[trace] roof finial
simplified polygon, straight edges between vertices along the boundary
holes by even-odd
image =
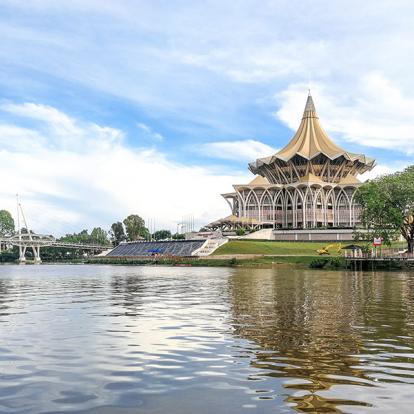
[[[308,89],[308,95],[305,107],[305,113],[310,111],[312,112],[316,112],[316,111],[312,97],[310,91],[310,89]]]

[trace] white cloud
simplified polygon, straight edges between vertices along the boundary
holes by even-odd
[[[50,106],[32,103],[16,104],[8,103],[0,105],[0,110],[19,117],[36,121],[39,123],[34,126],[35,129],[23,128],[0,123],[0,130],[5,134],[1,139],[4,145],[3,148],[18,150],[26,150],[29,146],[33,148],[43,148],[47,147],[57,149],[75,151],[83,151],[85,147],[92,149],[97,147],[108,148],[115,143],[120,143],[124,137],[124,133],[120,130],[108,127],[102,127],[94,123],[85,123],[77,121],[57,109]],[[12,137],[12,139],[7,139],[7,137]]]
[[[387,175],[403,169],[406,165],[403,163],[399,163],[398,166],[394,165],[393,166],[385,165],[380,164],[375,166],[371,171],[366,172],[358,177],[362,182],[376,178],[383,175]]]
[[[403,94],[398,87],[378,72],[371,72],[362,77],[354,89],[351,96],[336,93],[337,87],[331,84],[317,83],[312,84],[312,93],[322,126],[328,131],[349,142],[364,146],[389,149],[409,154],[414,153],[414,99]],[[292,84],[277,96],[281,106],[275,115],[292,129],[297,129],[301,117],[306,97],[305,93],[307,85],[302,83]]]
[[[316,67],[316,62],[324,60],[329,53],[328,43],[321,41],[297,40],[289,42],[272,39],[271,43],[263,43],[252,46],[247,43],[242,48],[239,43],[224,45],[223,49],[216,49],[203,54],[177,53],[177,58],[186,64],[202,68],[225,75],[234,81],[246,83],[260,83],[273,81],[281,77],[300,75],[305,77],[314,70],[318,69],[319,74],[327,69]]]
[[[156,141],[160,142],[164,140],[164,138],[161,134],[156,132],[149,126],[143,123],[138,123],[137,126],[145,135],[146,136],[155,141]]]
[[[77,231],[83,228],[100,225],[109,227],[112,222],[123,218],[129,213],[138,213],[144,218],[154,218],[158,228],[165,227],[175,230],[175,223],[181,221],[182,216],[193,214],[199,226],[228,214],[228,206],[219,194],[230,191],[232,183],[245,181],[249,178],[235,175],[218,174],[207,168],[188,166],[170,161],[164,154],[153,150],[136,150],[125,147],[118,138],[124,134],[120,131],[71,118],[53,108],[27,104],[13,106],[13,111],[26,118],[38,116],[42,123],[42,131],[16,127],[12,132],[16,142],[20,142],[17,152],[14,145],[4,147],[0,152],[0,174],[8,179],[1,182],[0,201],[2,207],[14,211],[14,194],[20,194],[31,227],[39,232],[60,234],[67,231]],[[77,131],[72,138],[74,145],[70,145],[70,134],[66,135],[68,120],[72,129]],[[24,145],[30,137],[45,145]],[[59,141],[53,134],[57,132],[64,137],[65,145],[58,145]],[[83,142],[95,144],[82,146]],[[47,144],[51,139],[53,146]]]
[[[268,156],[274,154],[277,150],[259,141],[248,139],[250,140],[229,141],[213,142],[202,145],[201,149],[204,155],[207,155],[216,158],[243,161],[253,161],[257,158]]]
[[[300,7],[286,0],[262,2],[259,8],[254,0],[243,1],[236,8],[232,2],[215,1],[201,2],[150,2],[75,0],[63,3],[49,0],[23,1],[5,1],[5,14],[0,19],[0,58],[14,69],[0,72],[0,83],[6,87],[12,83],[16,89],[28,86],[28,90],[50,89],[49,79],[60,80],[63,85],[77,85],[88,91],[94,90],[138,104],[142,110],[163,115],[176,129],[196,123],[223,130],[227,127],[234,132],[242,123],[245,110],[269,101],[269,96],[289,84],[296,85],[312,77],[333,96],[343,99],[351,92],[356,102],[346,100],[339,106],[358,111],[360,92],[355,90],[355,83],[368,72],[381,71],[386,79],[398,79],[398,89],[412,92],[414,85],[409,59],[414,36],[412,21],[413,4],[406,1],[347,2],[347,14],[338,3],[315,0],[310,7]],[[400,133],[397,119],[394,124],[379,124],[379,132]],[[352,132],[355,137],[364,126],[356,118]],[[22,19],[22,14],[31,15],[31,19]],[[244,131],[238,136],[247,136]]]
[[[1,151],[6,149],[14,151],[27,151],[42,148],[47,142],[45,138],[40,134],[36,131],[26,128],[20,127],[13,125],[7,123],[3,124],[0,123],[0,139]]]

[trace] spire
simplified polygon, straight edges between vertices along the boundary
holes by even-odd
[[[288,162],[298,156],[302,157],[306,160],[311,160],[319,155],[323,155],[329,159],[334,160],[341,157],[354,164],[355,170],[359,173],[371,170],[375,164],[375,160],[366,157],[362,154],[358,154],[350,153],[340,147],[331,140],[320,124],[319,119],[316,113],[315,106],[310,91],[309,91],[303,116],[301,122],[297,131],[288,144],[276,153],[271,156],[257,159],[255,162],[249,164],[251,172],[266,177],[270,182],[274,182],[275,178],[269,174],[269,168],[275,163],[281,161],[278,165],[284,168]]]
[[[349,159],[350,155],[331,140],[321,126],[317,115],[312,97],[309,91],[302,120],[296,133],[288,144],[274,155],[271,159],[278,158],[286,162],[297,155],[309,160],[319,154],[323,154],[329,158],[334,159],[342,155]]]
[[[308,95],[306,103],[304,112],[316,112],[315,106],[309,89]]]

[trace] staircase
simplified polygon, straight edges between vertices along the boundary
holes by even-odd
[[[202,247],[196,250],[192,253],[192,256],[207,256],[211,254],[219,247],[224,244],[228,242],[228,238],[211,238],[206,240]]]

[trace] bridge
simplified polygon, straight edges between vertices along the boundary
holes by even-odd
[[[113,247],[110,245],[76,243],[74,243],[59,241],[54,236],[33,233],[29,230],[25,216],[22,207],[17,198],[17,231],[14,235],[7,237],[0,237],[0,252],[3,245],[7,247],[10,246],[17,246],[19,249],[19,263],[26,263],[26,253],[29,248],[33,251],[33,259],[34,263],[39,264],[42,262],[40,254],[40,247],[59,247],[71,249],[77,249],[99,251],[107,250]],[[25,226],[25,231],[22,231],[20,224],[21,218]]]

